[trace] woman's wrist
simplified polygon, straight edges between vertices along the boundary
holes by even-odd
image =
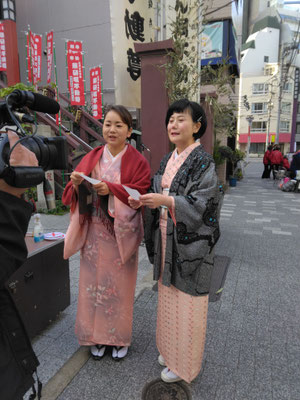
[[[161,195],[162,197],[162,204],[160,205],[165,206],[168,208],[171,208],[172,206],[173,205],[171,196],[167,196]]]

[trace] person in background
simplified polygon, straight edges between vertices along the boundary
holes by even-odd
[[[300,150],[298,150],[293,156],[290,167],[290,175],[292,179],[296,177],[297,172],[295,171],[300,170]]]
[[[112,356],[114,360],[120,360],[126,356],[131,342],[133,309],[138,263],[138,249],[143,236],[143,225],[141,211],[131,208],[128,202],[128,194],[123,185],[138,191],[142,194],[146,193],[150,185],[150,168],[146,159],[133,147],[126,143],[132,132],[132,117],[128,110],[120,105],[109,106],[105,114],[103,125],[103,138],[107,144],[96,148],[85,156],[72,174],[63,194],[62,200],[64,204],[71,204],[71,219],[65,241],[64,257],[68,258],[81,249],[78,307],[75,330],[80,345],[90,346],[91,355],[97,360],[103,358],[107,346],[112,347]],[[100,182],[86,185],[82,173]]]
[[[271,168],[271,154],[273,147],[272,145],[269,145],[266,152],[264,153],[263,162],[264,166],[264,170],[262,175],[262,179],[266,178],[270,178]]]
[[[286,155],[284,156],[283,157],[282,167],[286,169],[287,170],[289,170],[290,166],[288,159],[288,158]]]
[[[270,156],[272,168],[273,175],[273,179],[275,179],[275,171],[278,171],[281,165],[282,167],[283,163],[283,156],[280,150],[280,149],[279,145],[275,145],[273,148],[273,149]]]
[[[149,194],[141,195],[139,203],[130,199],[133,206],[145,205],[145,242],[150,262],[154,264],[154,279],[158,281],[158,300],[156,342],[159,352],[158,363],[165,367],[161,373],[161,379],[166,382],[174,382],[183,380],[190,383],[200,372],[205,344],[208,304],[208,296],[212,271],[214,263],[214,247],[220,235],[219,226],[219,212],[222,196],[215,170],[213,159],[200,144],[199,139],[205,132],[207,124],[205,112],[199,104],[184,98],[170,105],[166,117],[166,125],[169,139],[175,146],[175,150],[163,157],[159,170],[154,176]]]

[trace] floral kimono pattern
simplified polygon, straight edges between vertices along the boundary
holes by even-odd
[[[138,247],[143,235],[142,221],[140,212],[132,209],[124,204],[114,196],[110,195],[106,212],[99,205],[99,197],[94,193],[93,198],[93,210],[91,220],[88,224],[85,242],[81,250],[79,287],[78,308],[75,329],[80,345],[102,344],[120,346],[129,346],[131,342],[133,308],[138,262]],[[120,169],[122,156],[126,151],[127,147],[114,158],[105,146],[101,159],[92,172],[91,177],[115,183],[120,183]]]

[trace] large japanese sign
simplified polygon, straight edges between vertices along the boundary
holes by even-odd
[[[6,51],[5,44],[5,40],[4,27],[3,23],[0,22],[0,53],[1,51],[0,58],[0,71],[6,71],[7,69]]]
[[[183,88],[192,87],[193,94],[189,97],[194,100],[198,100],[199,94],[198,90],[195,90],[199,87],[197,83],[199,79],[198,77],[198,73],[200,65],[198,65],[199,58],[198,49],[198,37],[200,29],[199,22],[199,16],[204,7],[200,6],[202,2],[198,0],[166,0],[166,12],[167,28],[166,26],[167,37],[178,37],[184,47],[182,60],[178,64],[180,78],[177,79],[178,84]]]
[[[98,119],[102,119],[103,115],[102,92],[102,68],[99,66],[90,69],[90,90],[92,109],[92,114],[94,118]]]
[[[67,55],[68,82],[69,87],[70,99],[71,105],[85,105],[84,80],[83,65],[82,42],[76,41],[67,41],[66,51]]]
[[[47,83],[49,84],[51,81],[51,77],[53,66],[53,31],[51,31],[47,33]]]
[[[209,24],[205,25],[202,34],[202,54],[201,59],[206,59],[217,58],[222,57],[223,53],[223,21],[219,21]]]
[[[134,107],[139,108],[141,103],[140,83],[141,69],[141,64],[139,56],[134,51],[134,42],[149,42],[153,40],[153,32],[154,6],[152,0],[110,0],[110,6],[112,37],[114,68],[115,93],[116,103],[129,107]]]
[[[27,54],[28,76],[28,81],[35,85],[41,80],[41,72],[42,50],[42,35],[32,33],[31,31],[26,33],[27,37]]]

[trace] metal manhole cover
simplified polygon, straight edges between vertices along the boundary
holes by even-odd
[[[146,385],[143,389],[142,394],[142,400],[192,400],[190,392],[188,388],[185,384],[181,382],[171,383],[165,383],[160,379],[152,381]]]

